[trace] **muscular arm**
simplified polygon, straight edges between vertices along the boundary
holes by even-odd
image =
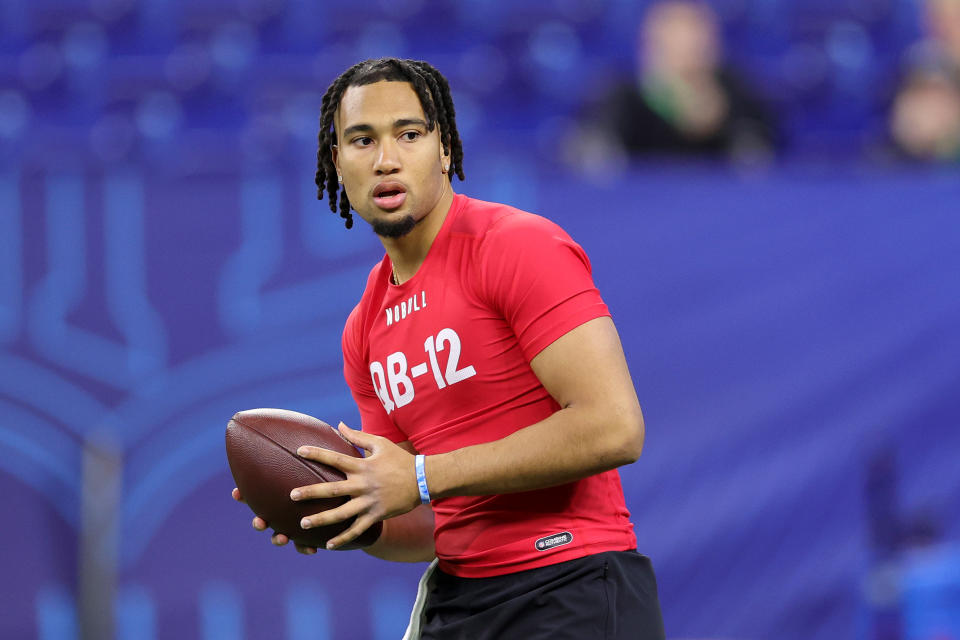
[[[425,473],[432,498],[498,494],[531,490],[569,482],[636,461],[641,452],[644,438],[643,419],[615,327],[609,317],[601,317],[582,324],[543,349],[530,363],[536,375],[562,408],[554,414],[503,439],[425,457]],[[341,432],[350,442],[367,450],[370,454],[362,460],[316,447],[301,447],[300,455],[344,470],[347,480],[301,487],[298,499],[351,495],[352,499],[337,508],[305,518],[301,526],[322,526],[357,516],[353,526],[329,542],[329,549],[348,543],[377,520],[396,520],[392,533],[388,524],[386,540],[369,551],[379,557],[406,557],[408,553],[419,559],[428,559],[422,532],[426,529],[420,515],[410,515],[420,510],[412,447],[401,447],[386,439],[341,426]]]
[[[614,324],[608,316],[588,322],[572,330],[544,349],[530,362],[534,372],[562,409],[549,417],[499,440],[425,457],[425,471],[432,498],[463,495],[487,495],[531,490],[565,483],[637,461],[645,438],[643,418]]]

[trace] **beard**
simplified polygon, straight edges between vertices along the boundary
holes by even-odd
[[[371,223],[372,229],[376,234],[382,237],[393,238],[399,238],[404,236],[411,232],[417,224],[412,216],[408,215],[400,219],[393,221],[375,220]]]

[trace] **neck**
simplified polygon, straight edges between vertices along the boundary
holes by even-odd
[[[393,265],[395,283],[399,284],[411,278],[422,264],[446,218],[452,203],[454,193],[450,184],[446,182],[442,193],[436,204],[424,218],[415,226],[411,232],[400,238],[380,238]]]

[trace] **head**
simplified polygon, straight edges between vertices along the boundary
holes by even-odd
[[[721,48],[718,19],[711,7],[699,0],[663,0],[653,5],[646,13],[639,29],[638,52],[646,72],[656,75],[681,76],[713,71],[719,63]]]
[[[382,58],[358,63],[341,74],[329,87],[322,100],[316,180],[320,200],[326,191],[332,211],[344,218],[346,227],[352,227],[351,207],[369,220],[379,235],[398,236],[409,230],[440,188],[448,188],[454,174],[463,180],[462,151],[449,84],[442,74],[426,62],[391,58]],[[395,211],[398,215],[377,215]]]
[[[955,162],[960,155],[960,88],[949,74],[937,69],[921,69],[913,72],[895,98],[890,120],[891,133],[899,148],[911,157],[924,160]]]
[[[951,60],[954,66],[960,66],[960,0],[926,0],[923,5],[925,22],[927,30],[937,44]]]

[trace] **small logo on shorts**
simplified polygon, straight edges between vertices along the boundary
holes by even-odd
[[[571,543],[573,540],[573,535],[569,532],[563,532],[540,538],[536,541],[535,546],[538,551],[545,551],[553,548]]]

